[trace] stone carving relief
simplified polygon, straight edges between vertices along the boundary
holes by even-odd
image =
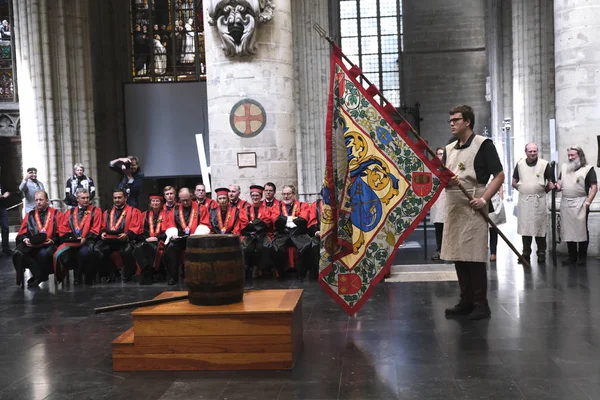
[[[0,136],[9,137],[15,137],[20,135],[20,123],[19,119],[20,119],[18,114],[8,114],[0,113]]]
[[[223,50],[228,57],[237,56],[251,55],[255,53],[257,49],[256,42],[256,31],[259,24],[266,23],[272,19],[275,7],[274,0],[210,0],[208,6],[209,20],[209,24],[216,27],[223,44]]]

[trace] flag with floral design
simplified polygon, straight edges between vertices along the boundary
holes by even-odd
[[[327,157],[323,196],[323,211],[321,215],[321,250],[319,283],[349,315],[355,314],[369,297],[373,288],[389,270],[399,245],[418,226],[449,180],[451,173],[447,170],[440,171],[441,162],[437,158],[429,159],[425,151],[427,144],[421,139],[412,140],[407,136],[412,128],[407,122],[395,123],[391,116],[396,112],[391,104],[382,107],[373,97],[380,92],[374,85],[364,88],[357,80],[361,73],[357,66],[347,66],[342,60],[341,48],[333,47],[331,62],[331,76],[326,133],[326,145]]]

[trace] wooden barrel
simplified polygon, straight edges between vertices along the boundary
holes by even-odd
[[[189,300],[192,305],[222,305],[242,302],[244,288],[245,266],[239,236],[235,235],[212,235],[190,236],[187,240],[184,260],[185,274],[185,282],[188,287]]]

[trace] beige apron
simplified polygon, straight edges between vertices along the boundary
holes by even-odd
[[[431,223],[444,223],[445,219],[445,201],[446,195],[444,189],[440,194],[435,202],[430,209],[430,219]]]
[[[562,196],[560,205],[561,223],[561,240],[567,242],[583,242],[588,240],[587,233],[587,223],[586,218],[587,210],[585,206],[587,195],[585,188],[585,179],[592,166],[588,165],[581,167],[577,171],[569,172],[566,164],[563,164],[561,171]]]
[[[528,166],[525,159],[521,159],[517,164],[519,179],[517,185],[517,189],[519,193],[518,200],[518,219],[517,234],[524,236],[546,237],[547,215],[547,205],[545,188],[546,184],[544,175],[548,162],[539,158],[536,165],[532,167]]]
[[[456,187],[446,188],[445,222],[442,245],[441,259],[452,261],[486,262],[488,250],[488,225],[479,212],[471,208],[468,198]],[[464,188],[474,197],[481,197],[485,191],[485,185],[477,182],[474,167],[475,156],[486,138],[476,135],[468,148],[456,149],[456,141],[446,146],[446,165],[459,179]],[[487,206],[483,209],[487,214]]]

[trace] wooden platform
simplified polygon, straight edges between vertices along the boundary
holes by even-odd
[[[139,308],[132,312],[134,326],[112,342],[113,371],[178,370],[260,370],[291,369],[302,347],[302,289],[288,290],[266,290],[245,292],[243,302],[221,306],[194,306],[186,300],[154,306]],[[188,292],[164,292],[155,298],[162,298],[184,295]]]

